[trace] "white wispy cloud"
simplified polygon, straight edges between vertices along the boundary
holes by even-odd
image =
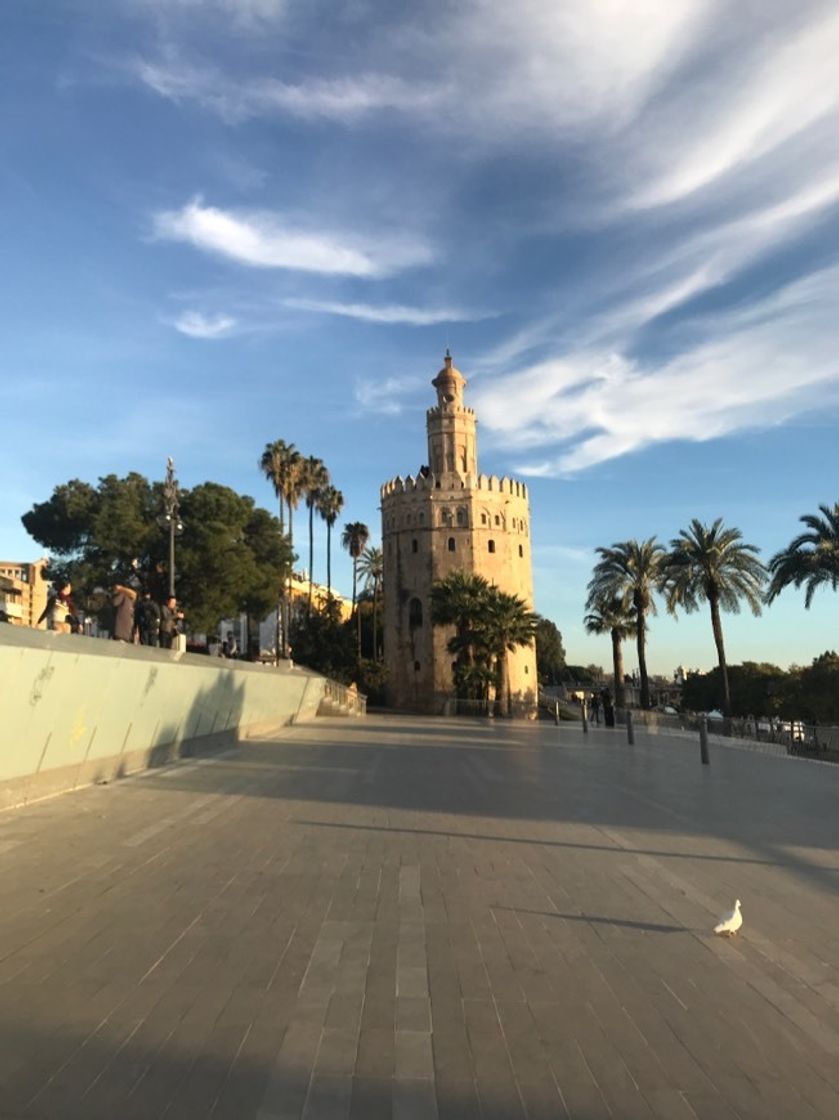
[[[419,378],[407,376],[393,376],[383,379],[361,378],[356,379],[354,387],[354,397],[360,413],[375,413],[387,415],[396,415],[403,410],[406,398],[412,397],[423,383]]]
[[[303,229],[277,214],[266,212],[244,212],[207,206],[199,199],[194,199],[180,210],[160,212],[154,218],[154,235],[161,240],[179,241],[255,268],[296,270],[323,274],[375,278],[386,276],[409,267],[429,263],[433,257],[430,245],[405,235],[378,235],[362,240],[359,236]]]
[[[170,323],[176,330],[192,338],[212,340],[222,338],[229,335],[237,325],[238,320],[231,316],[223,314],[207,315],[195,310],[186,310]]]
[[[540,363],[479,387],[475,395],[484,426],[497,433],[508,447],[531,453],[517,468],[521,473],[537,476],[569,474],[657,443],[682,440],[705,441],[749,429],[768,427],[814,409],[839,402],[839,359],[835,347],[834,318],[839,289],[839,266],[794,282],[757,304],[711,316],[706,326],[709,340],[662,363],[631,358],[621,353],[577,353]],[[549,452],[536,459],[531,452],[541,447]]]
[[[768,41],[754,43],[743,52],[743,57],[697,98],[693,86],[676,92],[651,135],[649,154],[658,149],[659,158],[666,156],[662,170],[642,185],[632,201],[645,208],[675,201],[780,148],[787,141],[822,120],[835,131],[839,95],[836,60],[839,55],[839,11],[833,6],[797,30],[793,24],[786,35],[767,36]]]
[[[443,91],[432,86],[420,87],[395,76],[378,73],[366,73],[330,79],[315,78],[293,83],[269,77],[236,80],[215,69],[188,63],[181,59],[164,58],[157,60],[139,59],[131,66],[140,81],[160,95],[176,103],[194,102],[215,113],[228,123],[237,123],[255,118],[285,115],[307,120],[326,119],[350,123],[376,112],[394,111],[416,114],[441,104]]]
[[[129,8],[169,18],[184,16],[193,19],[202,15],[209,17],[226,17],[246,31],[262,31],[266,25],[273,24],[285,19],[288,9],[288,0],[122,0]]]
[[[378,324],[401,324],[413,326],[424,326],[447,322],[462,322],[475,321],[491,317],[491,313],[474,312],[457,308],[442,308],[430,309],[400,305],[374,305],[359,303],[347,303],[300,298],[288,298],[283,301],[284,307],[309,312],[335,315]]]

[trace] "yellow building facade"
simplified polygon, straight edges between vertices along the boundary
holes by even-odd
[[[393,707],[440,714],[454,711],[453,655],[446,648],[454,629],[430,625],[430,601],[432,584],[457,570],[482,576],[505,592],[519,596],[533,609],[532,565],[528,493],[524,482],[478,473],[475,412],[464,404],[463,394],[467,383],[447,352],[444,366],[432,383],[437,393],[437,403],[426,412],[428,463],[416,476],[396,477],[381,487],[384,588],[384,642],[388,698]],[[510,694],[516,708],[526,713],[535,710],[537,687],[535,648],[531,646],[508,653]]]
[[[33,562],[0,560],[0,576],[5,577],[0,589],[0,597],[3,601],[2,609],[12,623],[33,627],[46,606],[49,586],[42,574],[47,562],[44,558]]]

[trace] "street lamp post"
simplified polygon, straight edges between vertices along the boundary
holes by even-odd
[[[174,472],[174,463],[171,455],[167,460],[167,467],[166,476],[163,488],[164,506],[164,525],[168,527],[169,537],[168,593],[170,597],[175,596],[175,536],[182,528],[179,518],[178,484]]]

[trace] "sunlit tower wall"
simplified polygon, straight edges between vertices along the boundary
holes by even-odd
[[[526,484],[506,477],[489,476],[478,473],[475,412],[462,401],[466,381],[447,352],[444,366],[433,381],[438,403],[427,410],[428,463],[416,476],[396,477],[381,486],[382,535],[384,559],[384,640],[388,701],[393,707],[439,715],[454,711],[453,655],[446,648],[454,629],[431,626],[430,601],[432,584],[456,570],[479,574],[504,591],[519,596],[533,609],[532,565],[528,495]],[[509,680],[513,702],[535,712],[537,686],[535,648],[521,648],[508,654]]]

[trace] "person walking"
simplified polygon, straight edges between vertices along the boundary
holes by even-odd
[[[590,711],[591,721],[595,724],[599,726],[600,722],[600,713],[601,703],[598,695],[595,691],[592,695],[590,703]]]

